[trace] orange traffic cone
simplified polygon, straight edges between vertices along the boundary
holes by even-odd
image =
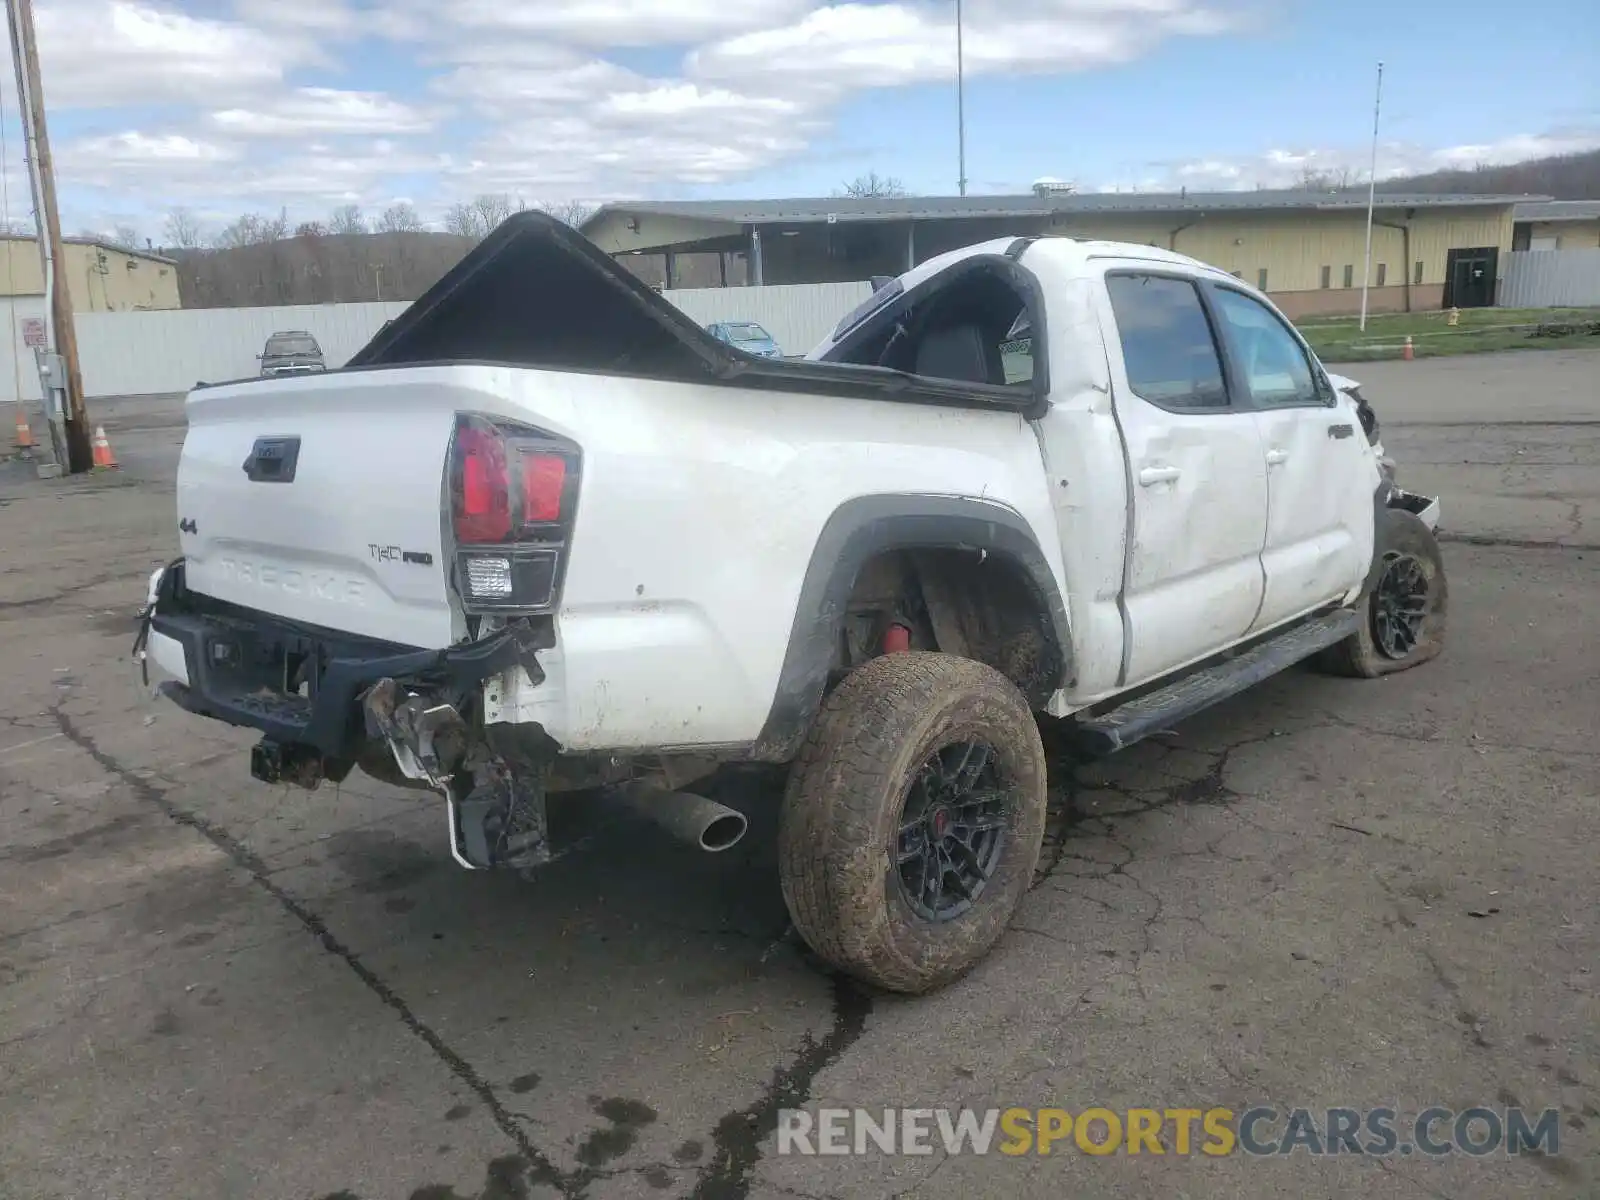
[[[92,443],[93,464],[94,468],[117,468],[119,465],[102,426],[96,426]]]
[[[1402,357],[1404,361],[1413,361],[1414,355],[1412,338],[1411,335],[1407,335],[1404,344]]]
[[[25,452],[33,450],[36,445],[27,416],[22,404],[18,403],[16,407],[16,426],[15,443],[17,450]]]

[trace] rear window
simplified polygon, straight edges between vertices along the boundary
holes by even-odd
[[[1167,408],[1214,408],[1228,405],[1220,358],[1207,317],[1193,282],[1187,280],[1133,273],[1108,274],[1106,281],[1117,326],[1130,387],[1137,396]]]
[[[770,340],[770,335],[759,324],[747,323],[745,324],[729,324],[725,326],[732,341],[737,342],[759,341]]]
[[[268,339],[265,353],[278,355],[293,354],[315,354],[320,352],[317,342],[309,336],[298,337],[274,338]]]

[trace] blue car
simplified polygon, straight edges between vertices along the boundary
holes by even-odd
[[[775,358],[783,357],[781,349],[773,338],[760,324],[750,321],[725,321],[708,324],[705,329],[719,340],[729,344],[744,352],[760,357]]]

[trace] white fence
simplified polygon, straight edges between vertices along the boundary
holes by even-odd
[[[404,310],[406,303],[356,303],[352,304],[78,314],[75,320],[85,394],[95,396],[182,392],[200,381],[216,382],[253,376],[265,338],[275,330],[304,329],[318,338],[329,366],[342,365],[388,321]],[[665,291],[664,296],[701,325],[718,320],[755,320],[767,328],[787,354],[803,354],[827,336],[839,319],[870,294],[869,283],[795,285]],[[11,337],[0,339],[0,399],[10,399],[4,392],[37,401],[39,390],[33,352],[23,344],[23,322],[43,315],[43,301],[36,296],[6,300]]]
[[[662,294],[700,325],[722,320],[750,320],[762,324],[787,355],[805,354],[829,335],[841,318],[871,295],[871,284],[863,282],[676,290]]]
[[[1498,292],[1498,305],[1505,307],[1575,307],[1600,305],[1600,249],[1579,249],[1519,251],[1508,254]]]

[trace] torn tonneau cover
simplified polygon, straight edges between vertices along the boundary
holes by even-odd
[[[880,367],[809,361],[756,358],[718,340],[570,226],[544,213],[526,212],[512,216],[348,361],[344,371],[453,363],[481,363],[787,391],[1015,411],[1031,409],[1035,398],[1024,389],[928,378]]]

